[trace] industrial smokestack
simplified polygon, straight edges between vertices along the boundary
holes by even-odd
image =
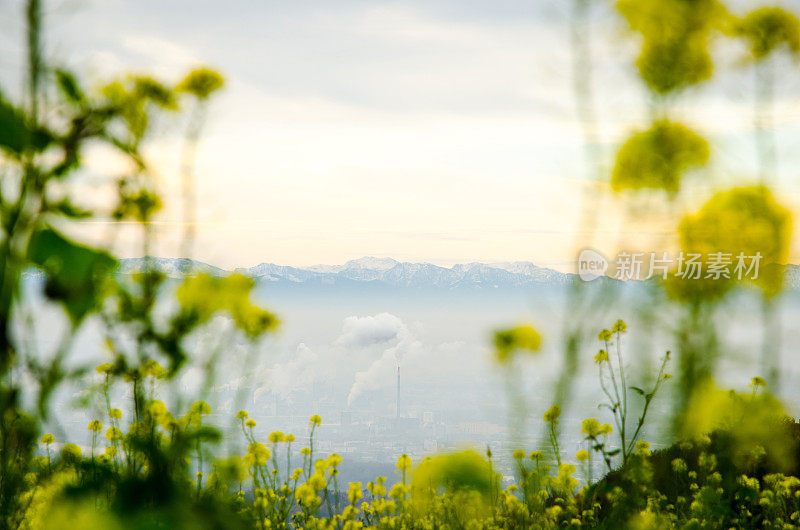
[[[396,392],[396,416],[399,420],[400,416],[400,367],[398,363],[397,370],[397,385]]]

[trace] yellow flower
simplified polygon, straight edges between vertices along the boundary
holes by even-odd
[[[410,469],[412,464],[412,461],[409,455],[403,453],[398,459],[396,466],[398,470],[403,471]]]
[[[42,437],[41,439],[41,443],[48,445],[54,442],[55,438],[53,434],[49,433],[45,433]]]
[[[112,442],[122,439],[123,435],[122,431],[115,427],[109,427],[106,432],[105,437]]]
[[[274,444],[285,441],[285,434],[280,431],[274,431],[268,435],[268,440],[272,443]]]
[[[532,326],[520,326],[509,329],[496,331],[494,337],[495,354],[498,361],[505,362],[510,361],[514,354],[521,351],[534,352],[539,350],[541,343],[541,336]]]
[[[518,449],[513,452],[513,458],[516,460],[521,460],[526,457],[525,456],[525,451],[521,450],[522,449]]]
[[[255,458],[255,463],[259,465],[266,465],[267,459],[271,456],[271,452],[262,443],[258,442],[252,442],[248,447],[248,453],[252,454]]]
[[[310,417],[309,422],[310,425],[319,426],[321,423],[321,418],[319,415],[315,414]]]
[[[585,461],[589,459],[590,455],[588,451],[584,449],[582,449],[577,452],[575,456],[578,461]]]
[[[552,405],[549,410],[545,412],[543,416],[543,421],[548,422],[557,423],[559,416],[560,418],[561,410],[558,405]]]
[[[252,419],[248,419],[245,423],[245,424],[248,428],[252,428],[256,426],[257,424],[257,422],[256,421]]]
[[[111,372],[114,366],[110,363],[104,363],[100,365],[95,368],[98,373],[107,374]]]
[[[141,370],[142,376],[146,377],[149,376],[156,378],[160,378],[164,376],[164,370],[162,366],[156,361],[151,359],[146,361],[142,366]]]
[[[294,442],[296,439],[295,435],[290,433],[285,436],[285,441],[289,443]]]
[[[311,454],[311,452],[310,448],[307,447],[303,447],[300,452],[303,456],[307,456]]]
[[[193,403],[190,410],[192,413],[204,415],[211,413],[211,408],[206,402],[201,400],[202,401],[197,401]]]
[[[751,382],[750,386],[755,387],[766,387],[767,385],[766,380],[763,378],[759,376],[754,376],[756,377],[751,378]]]
[[[612,337],[612,333],[609,329],[605,329],[600,332],[599,331],[598,338],[599,340],[604,342],[610,340]]]
[[[610,434],[614,431],[611,425],[607,423],[604,424],[602,424],[599,428],[599,432],[601,435],[605,435]]]
[[[583,420],[582,425],[581,432],[589,437],[597,437],[600,433],[600,424],[598,420],[594,418],[588,418]]]
[[[336,453],[332,453],[328,458],[328,461],[332,467],[336,467],[342,462],[342,458]]]
[[[191,71],[177,86],[176,91],[193,95],[201,100],[205,100],[214,92],[222,88],[224,84],[224,79],[219,73],[207,68],[203,67]]]
[[[236,416],[236,418],[241,420],[249,418],[248,417],[248,412],[244,410],[239,410]]]
[[[348,498],[351,504],[353,504],[363,497],[362,486],[362,482],[355,482],[353,483],[349,483],[348,494]]]
[[[102,424],[99,420],[93,420],[88,423],[87,429],[95,433],[99,433],[102,429],[103,425]]]
[[[608,352],[606,350],[602,349],[594,356],[594,359],[595,363],[599,364],[603,362],[608,362],[609,360]]]
[[[115,419],[121,419],[122,417],[122,413],[121,409],[113,408],[109,410],[109,414],[110,418]]]
[[[71,443],[69,443],[64,445],[61,452],[63,457],[67,459],[78,459],[82,456],[82,452],[80,447]]]
[[[534,451],[529,454],[529,458],[532,460],[541,460],[543,457],[543,452],[538,450]]]
[[[706,165],[710,157],[710,151],[708,143],[704,138],[681,123],[660,120],[654,123],[648,130],[636,132],[626,140],[617,153],[611,179],[611,187],[616,193],[627,190],[658,189],[674,194],[680,190],[682,176],[688,171]]]

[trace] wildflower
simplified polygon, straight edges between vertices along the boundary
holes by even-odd
[[[54,442],[55,438],[53,434],[49,433],[45,433],[42,437],[41,439],[41,443],[48,445]]]
[[[402,483],[398,483],[391,487],[389,492],[389,496],[394,499],[399,501],[405,498],[407,491],[406,487]]]
[[[612,332],[607,329],[603,329],[598,335],[598,339],[603,342],[608,341],[612,338]]]
[[[62,456],[67,459],[79,459],[82,455],[82,451],[80,447],[72,443],[68,443],[63,446],[62,451]]]
[[[492,457],[492,452],[489,446],[487,444],[486,455],[488,459],[491,459]]]
[[[106,448],[104,452],[106,456],[110,459],[114,458],[116,456],[117,452],[117,448],[114,446],[110,446]]]
[[[595,363],[599,364],[603,362],[608,362],[609,360],[609,356],[607,351],[603,349],[601,349],[594,357],[594,359]]]
[[[541,460],[543,457],[543,452],[538,450],[530,453],[529,458],[532,460]]]
[[[313,487],[315,491],[319,491],[326,487],[327,484],[323,474],[319,472],[315,472],[308,480],[307,483]]]
[[[635,446],[638,454],[642,456],[648,456],[650,453],[650,443],[643,440],[639,440]]]
[[[600,424],[598,420],[594,418],[588,418],[583,420],[582,425],[581,432],[587,435],[587,437],[594,438],[600,434]]]
[[[274,444],[285,441],[285,434],[279,431],[274,431],[268,435],[268,440],[272,443]]]
[[[117,428],[112,426],[107,429],[105,436],[107,439],[113,442],[119,440],[123,438],[123,434],[121,430]]]
[[[256,421],[252,419],[248,419],[245,423],[245,425],[249,428],[254,428],[257,424],[257,422]]]
[[[298,480],[300,476],[305,472],[302,468],[296,468],[293,472],[290,478],[290,479],[294,481]]]
[[[545,412],[543,416],[543,421],[548,422],[557,423],[559,416],[560,418],[561,410],[558,405],[552,405],[549,410]]]
[[[156,378],[162,378],[165,372],[162,366],[156,361],[151,359],[147,361],[142,365],[141,372],[143,377],[150,376]]]
[[[287,443],[291,443],[295,441],[296,439],[295,435],[293,434],[288,434],[285,436],[285,440]]]
[[[525,453],[522,449],[518,449],[513,452],[513,458],[516,460],[521,460],[525,457]]]
[[[506,362],[510,360],[513,354],[522,351],[535,352],[539,350],[541,343],[541,336],[535,329],[529,326],[520,326],[511,329],[496,331],[494,337],[495,352],[497,360],[501,362]]]
[[[99,433],[102,429],[103,425],[102,424],[99,420],[93,420],[88,423],[87,429],[95,433]]]
[[[663,380],[668,380],[673,378],[672,374],[666,373],[664,373],[662,377]]]
[[[351,504],[353,504],[363,497],[362,487],[362,483],[358,482],[352,482],[354,483],[349,483],[348,498]]]
[[[197,401],[193,403],[190,409],[192,413],[203,415],[211,413],[211,408],[206,402],[201,400],[202,401]]]
[[[682,458],[676,458],[671,461],[671,466],[673,470],[677,473],[681,473],[687,471],[687,464]]]
[[[248,453],[253,455],[255,459],[255,463],[259,465],[265,465],[268,459],[271,455],[270,451],[262,443],[258,442],[254,442],[248,445]]]
[[[756,377],[751,378],[751,382],[750,386],[754,388],[761,387],[766,387],[767,385],[766,380],[763,378],[759,376],[754,376]]]
[[[244,410],[241,410],[237,412],[236,418],[242,420],[244,420],[248,418],[248,412]]]
[[[578,461],[585,461],[589,459],[590,455],[588,451],[584,449],[582,449],[577,452],[575,456]]]
[[[122,413],[121,409],[113,408],[109,410],[109,414],[110,418],[115,419],[121,419],[122,417]]]
[[[612,433],[613,429],[611,425],[607,423],[603,424],[599,427],[599,433],[602,435],[607,435]]]
[[[96,371],[99,373],[108,375],[112,370],[114,366],[110,363],[104,363],[96,367]]]
[[[338,454],[334,453],[328,457],[328,461],[333,468],[337,467],[342,461],[342,459]]]
[[[412,462],[411,457],[406,454],[402,454],[398,459],[396,466],[398,470],[402,471],[406,471],[411,468]]]
[[[625,333],[627,330],[627,326],[624,321],[620,320],[617,320],[613,326],[611,331],[613,332],[611,333]]]
[[[300,452],[303,456],[307,456],[311,454],[311,450],[307,447],[303,447]]]
[[[315,414],[311,416],[309,420],[309,424],[315,426],[319,426],[321,423],[321,418],[319,415]]]

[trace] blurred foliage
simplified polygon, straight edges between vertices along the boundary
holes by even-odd
[[[618,152],[611,179],[611,186],[614,191],[637,190],[645,188],[660,189],[672,194],[679,192],[682,175],[688,170],[706,165],[711,154],[706,140],[682,124],[665,121],[657,121],[646,131],[634,134],[622,146]]]
[[[625,18],[631,29],[641,34],[643,41],[641,51],[636,63],[641,77],[654,93],[663,95],[709,79],[714,71],[709,46],[712,32],[723,24],[727,13],[725,7],[716,0],[617,0],[616,7]]]
[[[783,48],[795,57],[800,56],[800,21],[796,15],[779,7],[768,6],[754,10],[743,17],[735,20],[731,26],[731,33],[747,40],[750,45],[750,49],[753,59],[760,60],[765,58],[774,52]]]
[[[709,286],[703,296],[709,297],[708,288],[723,292],[731,287],[731,283],[739,280],[737,256],[761,256],[757,278],[751,280],[755,274],[747,275],[742,274],[743,281],[751,281],[767,296],[774,296],[782,290],[784,279],[784,265],[787,261],[792,228],[792,220],[790,212],[776,201],[770,190],[762,185],[730,189],[713,195],[696,214],[685,216],[678,226],[681,249],[686,254],[701,254],[707,265],[711,256],[721,253],[726,255],[726,261],[720,264],[723,275],[719,277],[706,278],[707,274],[702,277],[706,284],[714,283],[714,287]],[[752,260],[747,260],[748,269]],[[683,280],[690,283],[695,280]]]
[[[191,339],[217,315],[235,332],[252,343],[277,328],[278,317],[251,301],[254,281],[237,273],[219,278],[191,270],[181,279],[169,280],[152,266],[152,223],[163,204],[144,152],[163,121],[187,120],[182,168],[187,226],[193,226],[192,160],[208,103],[226,83],[219,73],[201,66],[174,84],[145,75],[124,75],[89,91],[74,73],[45,63],[41,49],[41,1],[25,1],[28,55],[24,96],[14,103],[0,91],[0,148],[3,171],[0,208],[0,528],[297,528],[351,530],[359,528],[783,528],[800,526],[799,425],[786,416],[779,398],[767,392],[770,377],[754,376],[749,393],[721,390],[714,382],[715,359],[721,354],[713,322],[718,301],[737,285],[733,261],[718,278],[671,278],[658,284],[681,310],[675,328],[677,371],[675,443],[658,449],[644,439],[649,406],[672,376],[665,371],[671,356],[667,351],[655,373],[638,386],[628,384],[626,325],[621,319],[597,335],[601,348],[586,352],[572,333],[566,349],[570,378],[579,359],[595,365],[606,401],[580,424],[581,446],[572,458],[561,449],[563,403],[560,398],[542,414],[547,450],[513,450],[512,480],[505,477],[489,446],[483,456],[472,449],[435,455],[415,465],[407,453],[397,458],[397,482],[389,488],[387,476],[368,483],[339,484],[341,457],[334,453],[320,459],[313,444],[323,419],[312,415],[297,468],[291,464],[296,435],[275,431],[261,439],[256,433],[257,421],[242,409],[236,415],[247,451],[219,454],[220,432],[207,424],[211,408],[203,399],[169,408],[157,396],[156,387],[171,383],[189,361],[202,358],[210,380],[217,357]],[[618,0],[615,7],[642,41],[637,67],[657,106],[650,128],[632,135],[619,150],[610,183],[614,191],[659,189],[672,199],[683,189],[686,172],[706,165],[711,154],[708,141],[682,123],[667,119],[668,106],[682,90],[709,79],[714,72],[710,47],[717,34],[746,39],[757,62],[780,50],[800,54],[800,22],[783,8],[762,7],[738,19],[716,0]],[[791,231],[791,216],[764,185],[722,190],[678,225],[681,249],[686,254],[760,256],[764,262],[754,283],[768,306],[780,294]],[[101,384],[88,390],[106,403],[103,416],[87,423],[91,445],[82,447],[41,430],[52,419],[51,395],[66,381],[86,383],[88,368],[69,363],[73,338],[89,320],[101,328],[108,357],[92,374]],[[24,319],[22,280],[29,272],[43,279],[43,294],[62,309],[66,336],[42,356],[12,326]],[[144,269],[132,275],[116,275],[117,259],[106,249],[73,238],[79,220],[92,217],[132,223],[140,237]],[[84,152],[99,147],[111,150],[127,168],[108,178],[117,191],[114,203],[94,210],[74,201],[75,179],[86,167]],[[494,355],[515,387],[511,400],[524,405],[517,363],[541,348],[541,334],[531,326],[518,326],[495,332]],[[592,461],[600,457],[606,474],[594,482]],[[131,396],[128,408],[113,402],[118,395]],[[585,16],[586,0],[574,0]]]

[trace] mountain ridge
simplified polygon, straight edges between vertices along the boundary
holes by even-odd
[[[338,265],[291,266],[263,263],[250,267],[226,270],[198,261],[185,258],[150,258],[152,265],[167,276],[173,278],[180,278],[191,272],[202,272],[219,277],[235,273],[239,273],[253,278],[260,283],[308,283],[335,284],[345,282],[367,283],[372,282],[397,287],[431,287],[440,288],[483,287],[487,288],[516,287],[530,284],[567,285],[579,277],[575,274],[564,273],[527,262],[492,263],[466,263],[445,267],[423,262],[408,262],[366,256]],[[145,258],[126,258],[120,260],[120,272],[124,274],[141,270],[145,265]]]
[[[447,267],[424,262],[409,262],[366,256],[338,265],[292,266],[263,263],[250,267],[228,270],[187,258],[150,258],[154,267],[170,278],[181,278],[189,273],[202,272],[218,277],[236,273],[244,274],[263,284],[302,284],[337,285],[359,283],[369,283],[404,288],[436,288],[440,289],[477,288],[511,288],[535,285],[563,286],[579,280],[578,274],[560,272],[525,261],[484,263],[478,262],[462,263]],[[120,272],[124,274],[143,270],[146,258],[125,258],[120,260]],[[785,282],[790,289],[800,289],[800,265],[786,265]],[[620,281],[610,277],[602,277],[591,283]]]

